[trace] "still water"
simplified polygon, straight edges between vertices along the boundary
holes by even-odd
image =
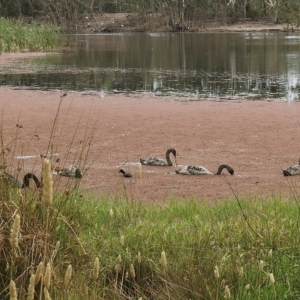
[[[23,86],[30,88],[74,90],[79,91],[117,93],[152,93],[156,95],[173,95],[198,99],[212,98],[217,99],[260,99],[269,98],[286,99],[291,101],[299,99],[300,85],[300,33],[277,33],[137,33],[115,34],[80,35],[66,36],[71,46],[61,52],[37,58],[22,60],[10,67],[0,67],[0,85]]]

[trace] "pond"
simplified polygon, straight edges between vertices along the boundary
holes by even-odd
[[[300,82],[300,33],[260,32],[258,33],[138,33],[75,35],[64,37],[70,46],[59,53],[51,54],[46,56],[20,60],[12,66],[0,67],[0,85],[19,86],[37,89],[58,89],[91,92],[122,93],[151,93],[157,95],[187,97],[196,99],[270,99],[299,100]]]

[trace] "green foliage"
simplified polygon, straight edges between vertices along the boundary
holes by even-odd
[[[222,22],[236,22],[245,17],[255,20],[262,18],[267,18],[276,22],[286,22],[290,25],[298,27],[300,6],[298,0],[281,0],[273,1],[241,0],[229,1],[217,0],[213,1],[209,0],[191,0],[187,1],[179,0],[118,0],[114,1],[102,0],[85,0],[79,1],[59,0],[20,0],[16,1],[10,0],[2,0],[0,3],[0,15],[5,17],[32,18],[40,18],[68,30],[76,30],[81,26],[84,21],[86,16],[93,17],[94,14],[103,13],[131,13],[134,18],[139,21],[140,28],[144,24],[146,29],[150,25],[153,14],[162,16],[166,21],[175,24],[180,23],[181,26],[190,27],[197,26],[200,22],[202,25],[210,18],[215,18]]]
[[[9,19],[0,18],[0,52],[31,51],[44,51],[53,50],[54,47],[58,45],[59,41],[59,34],[56,28],[50,25],[41,25],[34,22],[30,24],[26,24],[22,22],[9,20]]]

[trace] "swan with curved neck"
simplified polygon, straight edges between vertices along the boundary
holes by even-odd
[[[19,188],[23,188],[22,189],[29,187],[30,178],[31,179],[33,179],[35,183],[37,188],[39,188],[41,187],[41,183],[34,173],[29,173],[25,174],[23,178],[23,182],[21,182],[15,177],[8,173],[4,172],[5,176],[5,179],[10,183]]]
[[[219,175],[221,174],[223,169],[227,169],[230,175],[234,175],[234,171],[233,168],[225,164],[223,164],[219,166],[217,172],[215,173],[210,172],[209,170],[202,166],[192,165],[186,166],[178,170],[175,170],[176,174],[191,175]]]
[[[289,176],[300,175],[300,160],[299,158],[299,163],[298,165],[294,165],[287,168],[288,169],[283,170],[283,175],[285,176]]]
[[[174,156],[175,158],[175,164],[176,162],[176,150],[173,148],[171,148],[167,150],[166,155],[166,162],[164,159],[155,157],[150,157],[147,159],[140,159],[140,161],[142,165],[159,166],[172,166],[173,164],[172,160],[171,160],[170,156],[171,152]]]

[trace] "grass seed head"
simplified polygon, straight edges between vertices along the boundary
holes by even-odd
[[[94,263],[93,274],[92,272],[93,278],[94,280],[98,279],[99,275],[100,267],[99,259],[100,258],[96,257]]]
[[[140,264],[142,260],[141,254],[139,251],[136,257],[138,263]]]
[[[44,296],[45,300],[51,300],[49,293],[46,287],[44,289]]]
[[[269,273],[269,279],[271,284],[274,285],[275,281],[275,279],[273,273]]]
[[[243,267],[240,267],[238,273],[239,277],[243,277],[244,273]]]
[[[263,271],[264,263],[261,259],[259,262],[259,271]]]
[[[130,275],[132,279],[133,277],[133,280],[136,276],[135,270],[133,264],[131,264],[130,267]]]
[[[40,281],[42,274],[44,271],[44,263],[42,262],[40,262],[37,268],[36,272],[35,281],[35,285]]]
[[[70,283],[72,275],[72,265],[70,264],[67,268],[64,279],[64,287],[67,289]]]
[[[17,249],[18,247],[18,238],[20,227],[20,215],[18,214],[16,214],[11,231],[11,233],[10,244],[12,249]]]
[[[215,266],[214,271],[215,278],[218,279],[220,276],[219,270],[218,266]]]
[[[125,242],[125,238],[123,234],[122,236],[121,236],[119,241],[120,241],[121,246],[124,246]]]
[[[47,289],[48,290],[49,290],[51,281],[51,267],[49,262],[48,261],[46,268],[44,278],[44,284]]]
[[[35,284],[35,279],[36,275],[34,274],[32,274],[30,278],[30,281],[28,289],[28,293],[27,300],[34,300]]]
[[[165,251],[162,251],[161,254],[161,264],[164,269],[166,269],[167,265],[167,261]]]
[[[268,252],[268,256],[270,259],[273,255],[273,252],[271,248]]]
[[[15,283],[12,279],[10,282],[9,290],[10,294],[10,300],[17,300],[17,292]]]
[[[231,297],[230,290],[228,286],[226,284],[225,289],[225,294],[224,298],[226,299],[230,299]]]

